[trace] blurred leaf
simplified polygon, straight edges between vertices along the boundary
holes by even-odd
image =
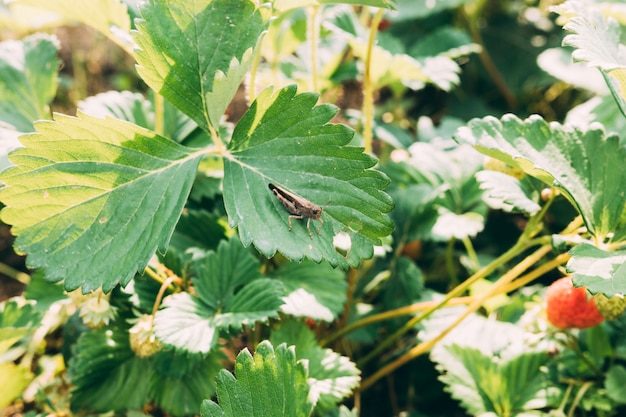
[[[478,44],[473,43],[470,37],[466,32],[451,26],[442,26],[425,36],[411,47],[409,54],[416,58],[440,55],[454,59],[474,53],[480,52],[481,48]]]
[[[602,241],[611,233],[616,241],[626,234],[626,190],[623,186],[626,182],[626,170],[621,169],[626,157],[626,147],[620,145],[618,136],[606,136],[603,130],[596,127],[586,131],[575,130],[555,123],[548,123],[538,116],[533,116],[523,121],[512,115],[506,115],[500,120],[490,116],[483,119],[473,119],[468,125],[457,132],[459,142],[471,144],[481,152],[515,167],[521,168],[528,174],[538,178],[548,185],[558,188],[578,210],[581,214],[589,231]]]
[[[78,109],[82,112],[98,118],[104,118],[108,116],[131,122],[141,127],[153,130],[155,129],[154,101],[147,100],[142,94],[128,91],[108,91],[88,98],[78,103]],[[165,101],[164,110],[164,136],[177,142],[181,142],[191,134],[197,126],[191,119],[172,106],[169,102]]]
[[[0,410],[1,410],[8,406],[22,394],[34,377],[30,370],[21,366],[10,363],[0,363]]]
[[[247,0],[236,1],[228,0],[204,0],[192,3],[182,0],[150,0],[142,5],[140,9],[142,20],[137,22],[138,31],[134,38],[138,46],[136,53],[138,75],[155,91],[160,94],[189,116],[206,131],[217,128],[219,121],[242,81],[252,61],[253,51],[263,31],[267,29],[267,10],[255,6],[254,2]]]
[[[608,252],[588,244],[580,244],[572,249],[570,253],[572,257],[567,264],[567,269],[572,275],[575,285],[580,286],[585,286],[590,292],[595,293],[600,292],[610,297],[616,294],[626,294],[626,251]]]
[[[333,268],[327,263],[316,263],[308,261],[300,263],[288,263],[274,272],[271,277],[278,279],[284,286],[287,294],[283,299],[284,304],[281,308],[281,312],[297,317],[307,317],[317,320],[332,322],[343,309],[346,298],[347,285],[344,272]]]
[[[570,0],[552,9],[558,13],[567,21],[563,28],[571,33],[564,38],[563,44],[574,48],[573,56],[575,60],[586,62],[590,66],[600,69],[613,95],[622,111],[626,116],[626,49],[621,43],[622,31],[619,23],[612,18],[604,16],[603,12],[595,2],[583,0]]]
[[[49,11],[59,15],[62,19],[81,23],[93,28],[125,48],[129,53],[133,47],[130,35],[130,18],[126,4],[122,1],[118,0],[93,0],[78,2],[71,0],[12,0],[19,5],[25,5]]]
[[[453,238],[458,239],[473,238],[484,229],[485,219],[483,215],[473,212],[468,212],[459,214],[452,212],[444,208],[440,208],[437,219],[431,231],[432,237],[436,240],[447,241]]]
[[[37,271],[32,274],[31,279],[24,291],[24,297],[27,299],[36,301],[35,308],[41,311],[45,311],[55,302],[66,298],[62,285],[51,283],[44,279],[44,275],[41,271]]]
[[[66,291],[81,287],[85,293],[101,287],[108,292],[119,283],[125,284],[148,263],[157,248],[165,249],[189,193],[202,152],[189,149],[132,124],[110,118],[103,120],[84,115],[77,117],[57,115],[55,122],[38,122],[36,133],[21,138],[24,148],[12,152],[11,160],[16,166],[4,172],[1,177],[6,186],[0,191],[0,199],[6,206],[2,211],[3,222],[13,225],[12,233],[17,236],[15,248],[28,254],[28,267],[43,269],[48,280],[55,282],[63,279]]]
[[[372,168],[376,162],[373,158],[363,153],[361,148],[347,146],[355,133],[345,126],[328,124],[338,110],[332,105],[315,105],[319,97],[309,93],[297,95],[295,87],[291,86],[275,92],[267,90],[259,96],[237,125],[224,164],[224,202],[231,226],[237,227],[243,245],[253,244],[266,257],[273,256],[278,251],[290,259],[299,260],[305,257],[315,261],[325,260],[334,265],[357,265],[361,259],[371,257],[374,245],[391,232],[393,226],[386,213],[391,210],[392,200],[382,190],[388,183],[387,177]],[[312,224],[309,234],[307,219],[292,221],[291,231],[288,225],[289,213],[268,187],[270,183],[309,201],[322,209],[321,220]],[[345,256],[333,246],[333,237],[342,232],[348,234],[352,242],[351,248]]]
[[[385,284],[383,291],[383,303],[387,309],[399,308],[417,302],[423,294],[424,288],[424,277],[419,267],[411,260],[402,256],[397,258],[395,265],[390,278]]]
[[[620,365],[613,365],[606,374],[605,387],[607,391],[607,395],[613,400],[619,404],[626,404],[626,393],[624,390],[624,386],[626,386],[626,368]]]
[[[594,94],[603,95],[608,94],[608,89],[602,76],[598,71],[583,64],[572,62],[572,56],[570,52],[564,48],[551,48],[543,51],[538,57],[537,64],[545,71],[555,78],[571,85],[577,88],[581,88],[593,92]]]
[[[394,230],[394,242],[398,244],[403,244],[410,241],[423,239],[430,236],[431,230],[437,219],[437,211],[434,204],[438,194],[431,186],[424,184],[419,184],[393,190],[392,195],[395,205],[392,216],[396,226]]]
[[[29,132],[33,130],[33,121],[50,118],[49,102],[55,97],[57,86],[57,73],[59,65],[57,54],[59,46],[56,37],[43,34],[36,34],[19,41],[11,40],[0,42],[0,122],[5,122],[19,132]]]
[[[426,18],[434,14],[450,9],[458,7],[470,1],[468,0],[439,0],[435,1],[429,0],[396,0],[396,11],[390,17],[395,21],[400,21]]]
[[[235,417],[252,416],[275,417],[308,417],[312,410],[312,403],[308,400],[309,392],[306,365],[296,362],[296,353],[293,347],[289,348],[285,345],[280,345],[275,349],[267,340],[257,346],[254,358],[246,348],[238,354],[235,366],[235,376],[226,370],[222,370],[217,379],[217,396],[219,405],[209,399],[202,402],[201,417]]]
[[[518,179],[510,175],[495,171],[489,171],[485,170],[477,173],[476,178],[480,184],[480,188],[484,191],[483,197],[486,202],[491,208],[503,210],[507,212],[521,212],[530,215],[537,213],[541,208],[537,202],[539,195],[538,190],[534,189],[531,182],[527,179]]]
[[[259,263],[248,250],[244,248],[236,238],[229,241],[222,241],[215,252],[209,252],[207,256],[194,262],[195,275],[192,279],[196,294],[179,293],[168,296],[163,301],[162,306],[155,318],[155,334],[164,343],[189,352],[204,353],[214,350],[220,331],[239,330],[245,325],[250,325],[278,315],[284,293],[284,289],[278,281],[260,278]]]
[[[272,332],[271,340],[272,344],[277,345],[284,343],[290,345],[295,345],[296,359],[301,360],[307,360],[309,375],[308,381],[310,388],[309,398],[315,403],[317,410],[331,408],[344,398],[348,397],[360,382],[360,372],[354,363],[347,358],[336,353],[330,349],[325,349],[319,346],[314,333],[302,322],[291,320],[282,323],[278,329]]]

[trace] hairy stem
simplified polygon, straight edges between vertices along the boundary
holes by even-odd
[[[0,263],[0,273],[21,283],[26,285],[30,282],[31,278],[29,274],[22,272],[4,263]]]
[[[318,67],[319,63],[318,58],[318,52],[320,32],[320,24],[319,20],[320,8],[319,4],[308,8],[307,13],[307,37],[309,42],[310,52],[310,59],[311,75],[310,86],[311,90],[317,92],[319,87],[318,84],[319,77],[318,72]]]

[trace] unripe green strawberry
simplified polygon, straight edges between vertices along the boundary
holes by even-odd
[[[594,295],[594,299],[597,307],[604,318],[608,320],[612,320],[616,319],[622,315],[626,309],[626,300],[622,294],[616,294],[609,298],[603,294],[599,293]]]
[[[587,296],[587,290],[581,287],[575,288],[570,277],[564,277],[551,284],[546,293],[547,309],[546,308],[548,321],[554,326],[560,329],[573,328],[577,328],[581,329],[586,328],[593,327],[601,323],[604,319],[592,298]]]

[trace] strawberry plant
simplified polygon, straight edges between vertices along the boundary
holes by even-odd
[[[0,262],[0,405],[3,415],[121,415],[229,417],[436,416],[619,416],[626,408],[626,337],[626,222],[625,69],[622,4],[573,0],[549,7],[543,2],[372,0],[148,0],[141,2],[114,0],[14,0],[0,3],[0,195],[3,245]]]

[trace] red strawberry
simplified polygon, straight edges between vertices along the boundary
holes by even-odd
[[[546,292],[547,310],[547,317],[549,322],[554,326],[560,329],[573,328],[586,328],[595,326],[599,324],[603,321],[603,317],[597,307],[593,299],[587,296],[586,289],[581,287],[575,288],[570,277],[564,277],[552,283]]]

